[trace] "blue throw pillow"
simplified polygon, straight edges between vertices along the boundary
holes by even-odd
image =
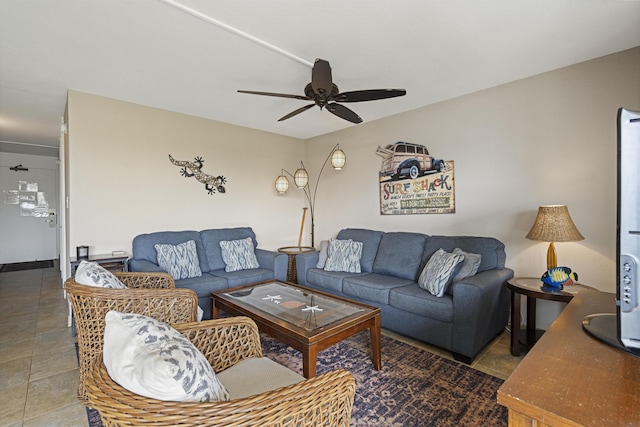
[[[165,244],[155,244],[154,246],[157,252],[157,257],[158,265],[172,276],[176,280],[196,277],[200,277],[202,274],[200,267],[196,246],[194,239],[177,245]]]
[[[254,246],[251,237],[243,239],[228,241],[220,241],[221,250],[226,272],[231,272],[243,270],[259,268],[259,264],[255,255]]]
[[[324,268],[325,271],[335,271],[355,273],[361,273],[361,266],[360,262],[362,254],[363,242],[356,242],[350,239],[346,240],[340,240],[334,239],[329,242],[328,255]]]
[[[433,295],[438,297],[442,297],[453,278],[465,256],[458,254],[448,253],[442,249],[438,249],[430,258],[420,275],[418,281],[418,285],[429,292]]]

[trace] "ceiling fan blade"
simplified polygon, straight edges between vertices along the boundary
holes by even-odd
[[[333,98],[334,101],[339,102],[358,102],[376,100],[403,96],[407,93],[405,89],[375,89],[371,90],[367,90],[353,91],[340,93]]]
[[[326,106],[327,110],[333,114],[341,118],[356,124],[364,121],[357,114],[348,108],[342,105],[335,103],[331,103]]]
[[[258,95],[277,97],[288,98],[303,100],[308,100],[313,99],[306,96],[276,93],[267,92],[253,91],[243,90],[239,90],[236,92]]]
[[[315,106],[317,104],[309,104],[307,105],[302,107],[284,116],[277,121],[283,121],[301,113]]]
[[[331,68],[329,62],[323,59],[317,58],[313,66],[312,73],[312,88],[317,95],[329,97],[332,91],[332,77]]]

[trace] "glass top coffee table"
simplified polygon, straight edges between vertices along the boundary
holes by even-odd
[[[361,331],[369,329],[371,338],[373,365],[378,371],[381,367],[380,328],[380,309],[375,307],[300,286],[278,281],[270,281],[261,283],[242,286],[212,293],[213,318],[218,318],[220,310],[233,315],[243,315],[253,319],[261,331],[301,352],[303,361],[303,376],[307,378],[315,377],[317,353]]]

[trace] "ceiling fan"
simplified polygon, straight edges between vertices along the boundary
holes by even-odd
[[[345,120],[355,123],[361,123],[362,119],[353,111],[338,103],[353,102],[358,102],[376,100],[402,96],[406,94],[406,89],[376,89],[353,91],[340,93],[338,87],[333,83],[331,69],[329,62],[319,58],[315,60],[312,70],[312,81],[304,89],[305,95],[294,95],[277,93],[241,90],[237,91],[241,93],[288,98],[313,101],[314,103],[303,106],[282,117],[277,121],[282,121],[288,119],[305,111],[316,105],[322,109],[325,107],[331,113]]]

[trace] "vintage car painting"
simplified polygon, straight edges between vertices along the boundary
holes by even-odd
[[[437,172],[443,172],[445,169],[445,164],[443,160],[433,158],[429,153],[426,147],[422,145],[399,141],[393,144],[390,144],[383,148],[379,146],[375,153],[383,157],[382,166],[380,172],[380,177],[391,177],[392,180],[407,178],[415,179],[424,175]]]

